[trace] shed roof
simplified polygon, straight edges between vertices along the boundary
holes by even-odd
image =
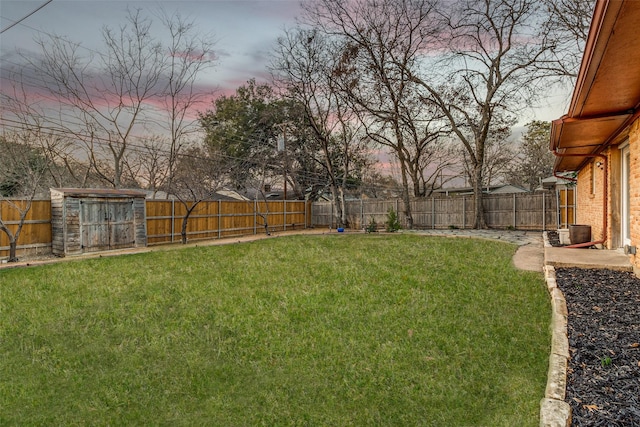
[[[640,2],[632,0],[598,0],[595,9],[580,69],[569,108],[567,114],[552,122],[550,149],[566,156],[557,158],[554,168],[555,172],[580,170],[590,158],[583,156],[597,153],[609,144],[616,143],[622,138],[630,123],[638,117],[638,108],[640,104],[640,39],[637,35],[637,29],[640,22]]]
[[[65,196],[74,197],[88,197],[111,198],[133,197],[134,198],[145,198],[146,194],[145,192],[137,190],[118,189],[106,188],[52,188],[49,190],[61,193]]]

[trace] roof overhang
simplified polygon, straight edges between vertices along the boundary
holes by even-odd
[[[554,167],[555,172],[580,170],[589,160],[589,156],[599,152],[608,145],[617,143],[623,138],[628,127],[638,116],[638,108],[640,104],[640,39],[636,36],[640,15],[640,2],[632,0],[598,0],[595,8],[582,62],[574,90],[570,106],[566,115],[552,122],[550,149],[560,155],[556,160]]]

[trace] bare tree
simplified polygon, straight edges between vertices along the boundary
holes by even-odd
[[[356,168],[364,150],[365,142],[354,114],[350,109],[348,103],[342,98],[334,79],[333,71],[337,66],[336,60],[333,54],[335,46],[325,35],[317,31],[298,28],[294,31],[287,32],[278,41],[276,49],[276,58],[273,62],[272,67],[275,81],[283,88],[284,96],[289,98],[304,111],[304,121],[310,130],[314,143],[304,148],[309,152],[319,155],[311,155],[326,171],[336,208],[336,219],[339,227],[346,227],[345,200],[345,192],[348,185],[352,168]]]
[[[195,110],[209,94],[197,87],[198,77],[214,66],[215,62],[213,54],[213,49],[215,42],[212,36],[200,33],[192,20],[185,19],[178,13],[170,15],[164,11],[160,11],[160,17],[164,28],[169,36],[169,42],[167,56],[161,80],[163,87],[159,95],[166,119],[161,120],[160,127],[167,127],[169,138],[166,184],[171,187],[178,157],[183,149],[190,145],[201,130],[198,116]]]
[[[60,101],[61,113],[55,124],[59,131],[71,134],[85,145],[91,165],[99,176],[115,188],[121,187],[125,166],[125,157],[138,131],[142,131],[145,118],[143,113],[147,102],[159,93],[158,83],[161,76],[164,57],[161,45],[153,40],[150,30],[151,21],[142,17],[141,10],[129,12],[127,24],[116,30],[105,27],[102,31],[104,50],[82,56],[80,45],[59,37],[39,40],[42,56],[40,63],[33,63],[42,78],[42,84]]]
[[[37,95],[34,97],[25,81],[21,71],[14,72],[8,71],[7,80],[0,89],[0,117],[4,129],[16,134],[30,135],[29,142],[34,148],[39,149],[41,154],[47,158],[48,174],[52,184],[58,187],[71,185],[82,186],[90,180],[90,167],[85,163],[79,160],[82,156],[73,140],[66,134],[58,132],[48,125],[46,108],[41,105],[42,97]]]
[[[553,55],[549,61],[541,62],[540,67],[545,68],[550,72],[561,77],[576,78],[582,58],[583,51],[587,38],[596,0],[543,0],[549,17],[547,25],[556,42],[553,51]]]
[[[421,53],[437,34],[438,28],[429,26],[436,14],[435,2],[431,0],[374,2],[359,0],[348,2],[333,0],[303,3],[307,21],[327,34],[336,37],[341,41],[339,62],[334,71],[334,77],[366,127],[367,136],[374,141],[390,148],[399,161],[403,191],[404,211],[408,228],[412,227],[413,220],[411,211],[409,183],[411,176],[409,164],[424,165],[424,161],[410,156],[420,156],[425,152],[424,147],[436,139],[440,131],[416,122],[415,95],[415,83],[409,70],[414,68]]]
[[[512,167],[516,157],[516,154],[513,149],[513,142],[506,140],[500,140],[498,141],[488,141],[486,148],[486,160],[484,164],[482,188],[485,188],[502,183],[508,182],[508,172]],[[473,182],[474,172],[473,163],[464,147],[458,147],[458,158],[463,160],[461,166],[462,170],[461,174],[464,178],[465,185],[469,185]],[[509,182],[517,185],[517,182]]]
[[[18,216],[18,221],[11,223],[7,220],[8,211],[0,209],[0,231],[5,233],[9,241],[9,262],[18,261],[17,254],[17,246],[26,218],[37,195],[42,193],[46,187],[44,182],[48,171],[48,160],[36,149],[30,145],[30,141],[37,136],[30,132],[13,132],[0,139],[0,184],[0,201]]]
[[[492,0],[420,1],[396,0],[381,2],[324,0],[304,4],[305,18],[310,24],[346,41],[341,53],[343,66],[338,72],[350,77],[344,86],[354,104],[371,120],[370,135],[393,148],[400,164],[405,204],[408,200],[408,171],[405,147],[411,143],[402,132],[412,120],[400,121],[406,111],[413,111],[406,103],[418,94],[425,110],[438,109],[437,119],[457,137],[472,170],[471,176],[475,197],[475,228],[486,228],[482,195],[488,140],[503,128],[512,126],[525,108],[535,106],[541,95],[542,82],[566,73],[562,50],[575,51],[575,45],[568,42],[572,37],[580,39],[585,20],[584,7],[573,8],[578,0],[561,0],[561,5],[554,8],[550,0],[543,2],[536,0]],[[574,13],[580,29],[571,37],[570,22],[560,28],[548,23],[565,12]]]
[[[492,134],[513,124],[518,114],[524,107],[533,105],[539,94],[539,82],[550,74],[538,66],[544,62],[548,62],[553,55],[555,43],[545,23],[547,16],[541,4],[535,0],[461,0],[441,9],[440,15],[444,28],[440,36],[443,54],[432,60],[425,58],[426,64],[418,71],[403,66],[411,74],[412,80],[422,86],[424,104],[435,105],[443,112],[453,131],[464,148],[472,169],[472,184],[474,188],[475,217],[474,228],[487,228],[482,199],[483,174],[487,155],[487,144]],[[402,66],[401,58],[395,61]]]
[[[431,140],[428,144],[421,144],[414,146],[423,152],[407,157],[413,161],[408,163],[408,167],[413,185],[413,192],[416,197],[427,197],[431,196],[434,190],[441,188],[450,181],[454,179],[457,175],[452,173],[458,167],[458,157],[456,154],[455,145],[451,143],[450,139],[445,136]]]
[[[97,51],[87,51],[79,44],[57,36],[40,39],[41,57],[29,61],[37,71],[41,85],[59,102],[58,114],[47,113],[48,126],[55,128],[59,133],[69,135],[82,144],[91,167],[105,183],[115,188],[125,185],[136,185],[138,166],[134,151],[142,145],[146,151],[152,146],[141,141],[150,133],[166,132],[168,145],[161,148],[168,152],[168,172],[166,178],[170,183],[179,151],[195,140],[195,135],[199,130],[196,108],[204,95],[196,83],[199,75],[214,64],[211,38],[198,32],[194,23],[183,18],[178,13],[171,15],[160,11],[160,22],[170,42],[165,46],[153,36],[153,22],[138,9],[129,11],[126,24],[116,29],[105,26],[102,30],[103,47]]]
[[[223,171],[218,162],[209,156],[209,152],[205,148],[193,147],[186,150],[178,157],[171,187],[167,187],[167,191],[178,199],[185,209],[185,214],[182,219],[181,232],[181,242],[186,245],[188,239],[187,232],[188,222],[190,217],[202,201],[212,198],[215,193],[223,187],[225,181]]]
[[[169,149],[170,145],[167,140],[160,135],[150,135],[140,139],[135,149],[132,149],[127,163],[132,175],[135,176],[142,187],[152,191],[153,199],[161,188],[170,188],[169,175],[175,174],[175,164],[173,168],[169,166],[172,153],[178,156],[178,153]]]

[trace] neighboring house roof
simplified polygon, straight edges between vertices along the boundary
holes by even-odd
[[[596,154],[608,145],[618,142],[624,138],[628,127],[639,116],[640,96],[640,37],[636,37],[640,20],[640,2],[633,0],[612,1],[608,0],[597,0],[583,58],[571,101],[567,114],[552,122],[550,149],[566,156],[558,157],[554,166],[554,171],[573,171],[581,169],[591,158],[584,155]]]
[[[574,181],[567,179],[562,179],[555,176],[551,176],[541,180],[541,186],[535,189],[537,191],[542,190],[553,189],[557,187],[555,186],[573,185]]]
[[[226,189],[222,189],[213,194],[212,200],[216,200],[239,201],[245,201],[250,200],[238,192],[234,190]]]
[[[501,184],[503,185],[483,186],[483,193],[488,194],[502,194],[519,193],[528,192],[527,190],[521,187],[509,184]],[[474,192],[473,187],[461,187],[459,188],[443,188],[434,190],[433,193],[437,194],[454,195],[472,195]]]
[[[267,200],[282,200],[284,195],[283,191],[279,190],[265,191],[261,191],[258,189],[252,188],[248,188],[244,193],[243,197],[247,200],[257,200],[261,201],[266,199]]]
[[[527,192],[529,191],[521,187],[509,184],[499,187],[494,189],[489,192],[491,194],[503,194],[520,193]]]

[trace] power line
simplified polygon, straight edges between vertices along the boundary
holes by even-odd
[[[220,153],[216,153],[211,157],[203,158],[187,153],[177,153],[175,157],[182,158],[192,158],[206,161],[214,164],[225,159],[240,162],[241,165],[249,160],[247,159]],[[324,173],[307,170],[302,170],[295,173],[297,177],[313,181],[326,183],[327,176]],[[148,154],[150,148],[133,142],[129,141],[126,143],[128,151],[140,154]],[[21,130],[21,122],[9,119],[5,117],[0,117],[0,122],[5,122],[4,126],[11,129]],[[69,137],[68,133],[62,130],[47,126],[41,126],[40,129],[49,131],[52,135],[62,137]],[[107,146],[114,142],[99,136],[93,136],[92,140],[96,145]],[[379,190],[394,189],[394,186],[374,184],[369,186]],[[279,168],[283,165],[267,162],[263,166],[275,169]],[[169,156],[170,150],[159,148],[152,148],[156,151]],[[86,138],[86,135],[77,134],[76,137],[82,136]],[[237,142],[244,142],[239,140],[234,140]],[[265,140],[260,141],[265,143]]]
[[[17,21],[14,22],[6,28],[0,31],[0,35],[1,34],[5,32],[13,27],[31,16],[40,10],[53,1],[54,0],[49,0],[22,18]]]

